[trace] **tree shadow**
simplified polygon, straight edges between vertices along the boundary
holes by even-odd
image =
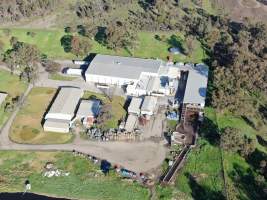
[[[267,196],[265,192],[262,190],[264,189],[262,185],[257,184],[255,180],[255,174],[251,168],[245,169],[244,167],[237,163],[234,163],[233,167],[233,171],[229,174],[230,177],[234,183],[235,187],[237,187],[239,191],[237,198],[243,200],[251,199],[256,200],[262,200],[267,198]]]
[[[258,110],[261,116],[265,119],[267,119],[267,106],[265,105],[266,106],[260,105]]]
[[[248,157],[247,161],[255,170],[259,170],[260,168],[260,164],[262,160],[263,162],[263,160],[267,161],[267,154],[257,149]]]
[[[77,25],[77,31],[79,35],[84,36],[85,36],[85,32],[86,32],[84,25]]]
[[[185,50],[182,43],[182,39],[176,35],[170,35],[172,36],[168,39],[167,40],[168,44],[172,46],[172,47],[176,47],[179,48],[182,53],[186,52],[185,51]]]
[[[262,136],[258,135],[256,136],[258,143],[259,141],[259,144],[265,147],[267,147],[267,142]]]
[[[73,36],[71,35],[65,35],[60,39],[61,45],[66,53],[69,53],[71,51],[72,47],[71,48],[71,43]]]
[[[106,160],[102,160],[101,163],[100,168],[102,172],[106,175],[108,174],[111,168],[111,163]]]
[[[99,26],[97,29],[98,29],[96,34],[95,39],[98,43],[105,45],[106,39],[106,27]]]
[[[146,11],[152,6],[153,0],[139,0],[138,3],[140,6],[141,7]]]
[[[193,198],[193,199],[198,200],[225,200],[225,198],[221,191],[215,191],[205,186],[200,185],[196,180],[196,178],[191,175],[192,174],[186,173],[186,177],[188,178],[188,182],[191,189],[191,194]]]
[[[204,120],[201,126],[199,131],[199,135],[207,140],[210,144],[215,146],[219,146],[220,140],[220,136],[218,126],[213,121],[206,117],[204,117]]]

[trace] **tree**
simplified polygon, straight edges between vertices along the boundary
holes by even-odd
[[[185,40],[185,44],[184,53],[187,55],[192,55],[193,51],[195,50],[197,45],[196,40],[193,36],[188,36]]]
[[[79,38],[78,36],[73,36],[71,42],[71,52],[78,57],[78,56],[82,56],[87,55],[90,50],[91,50],[92,46],[90,42],[88,40]]]
[[[53,74],[60,71],[61,67],[62,66],[58,63],[50,60],[44,60],[46,61],[42,62],[42,64],[46,71],[52,74]]]
[[[230,127],[226,127],[223,131],[221,137],[221,146],[224,150],[228,151],[237,152],[240,150],[243,144],[243,139],[241,134],[239,130],[235,128]]]
[[[256,143],[254,139],[250,138],[245,135],[241,134],[240,130],[230,127],[226,127],[223,131],[221,137],[221,146],[224,150],[234,152],[234,153],[237,152],[242,156],[247,159],[249,155],[255,151],[255,149]]]
[[[107,121],[111,119],[112,118],[112,114],[111,111],[112,107],[111,104],[105,104],[101,107],[101,111],[97,119],[97,122],[99,123],[97,123],[100,129],[104,130],[106,129],[106,125]]]
[[[12,47],[18,42],[18,38],[13,36],[12,36],[10,40],[10,44]]]
[[[8,66],[11,70],[12,73],[15,68],[18,68],[21,72],[21,78],[26,78],[28,82],[32,82],[34,83],[37,78],[38,72],[38,68],[37,64],[40,60],[41,55],[39,51],[35,45],[28,44],[23,42],[16,42],[18,43],[14,44],[13,48],[7,51],[4,56],[4,62],[6,62]]]
[[[118,21],[114,23],[110,23],[108,27],[106,28],[105,33],[106,39],[105,41],[106,45],[108,48],[117,50],[121,48],[133,48],[136,40],[136,35],[130,29],[127,25],[119,21]]]

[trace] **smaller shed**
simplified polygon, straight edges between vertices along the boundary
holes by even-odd
[[[141,109],[142,100],[141,98],[133,97],[128,108],[128,113],[139,115],[140,115],[140,107]]]
[[[4,102],[7,96],[7,93],[4,93],[0,92],[0,105]]]
[[[48,132],[52,132],[67,133],[69,132],[70,122],[69,120],[51,119],[46,119],[46,120],[43,126],[44,130],[44,131]]]
[[[153,115],[156,109],[157,103],[157,97],[151,96],[146,96],[144,99],[144,101],[141,108],[141,114],[144,115],[151,115],[149,116]]]
[[[79,106],[79,108],[76,115],[76,118],[80,119],[84,124],[88,125],[92,125],[95,120],[95,119],[98,115],[100,111],[100,101],[98,100],[82,100]]]
[[[125,126],[125,130],[128,132],[132,132],[134,129],[136,125],[138,118],[136,115],[130,115],[132,114],[128,115]]]

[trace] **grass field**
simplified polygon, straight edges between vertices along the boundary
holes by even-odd
[[[4,106],[6,102],[8,102],[13,98],[17,96],[19,96],[26,90],[27,84],[23,82],[20,81],[18,76],[14,75],[11,75],[10,72],[4,71],[5,70],[0,70],[0,92],[3,92],[8,93],[8,97],[7,98],[0,107],[0,127],[4,124],[10,115],[11,113],[9,112],[5,112],[4,110]]]
[[[261,191],[256,183],[255,179],[258,175],[254,167],[259,160],[258,160],[261,156],[258,155],[266,155],[267,148],[263,146],[257,141],[256,136],[259,133],[249,125],[245,120],[238,116],[235,116],[230,113],[226,113],[222,114],[220,113],[216,113],[214,109],[210,108],[206,108],[205,112],[207,116],[210,116],[210,120],[215,124],[218,125],[219,131],[226,127],[234,127],[240,130],[244,134],[251,138],[254,138],[256,142],[256,149],[255,154],[253,157],[253,161],[246,160],[237,153],[233,153],[229,151],[223,151],[223,163],[226,181],[226,189],[228,194],[237,198],[246,200],[251,199],[259,200],[263,198]],[[214,156],[214,152],[209,154]]]
[[[49,88],[33,88],[26,100],[25,104],[16,117],[12,125],[10,133],[10,139],[18,143],[41,144],[49,144],[66,143],[71,140],[73,136],[70,134],[55,133],[49,132],[44,132],[41,123],[45,112],[56,91],[55,89]]]
[[[66,76],[64,76],[58,73],[53,73],[55,74],[49,74],[49,79],[55,80],[70,81],[74,80],[78,77]]]
[[[106,121],[105,126],[106,129],[113,128],[117,128],[118,126],[118,121],[124,117],[126,116],[126,111],[124,108],[125,99],[119,96],[113,96],[111,103],[110,101],[107,97],[102,94],[86,91],[83,97],[85,99],[87,99],[93,96],[98,99],[99,99],[105,104],[109,104],[111,105],[111,109],[112,117],[110,120]]]
[[[24,192],[24,183],[27,178],[30,182],[32,187],[31,192],[44,194],[54,196],[88,200],[98,200],[102,199],[117,200],[124,200],[128,199],[135,200],[149,200],[149,194],[147,189],[142,187],[136,183],[125,181],[118,177],[112,172],[106,176],[103,175],[98,166],[92,164],[91,162],[79,157],[74,157],[71,153],[57,152],[26,152],[4,151],[0,151],[0,178],[1,182],[0,187],[0,192]],[[70,172],[70,176],[60,177],[53,177],[49,178],[41,176],[46,162],[53,162],[57,168],[66,172]]]
[[[182,44],[184,39],[182,33],[160,32],[156,33],[148,32],[140,32],[138,35],[137,47],[132,50],[128,51],[124,49],[116,51],[109,49],[95,41],[92,41],[93,46],[91,52],[92,53],[97,53],[114,55],[129,56],[139,57],[146,58],[160,58],[165,60],[169,54],[168,49],[174,44],[178,42],[171,40],[171,36],[175,34],[179,39],[180,37]],[[15,36],[20,41],[36,45],[41,51],[43,53],[47,55],[51,58],[72,59],[77,57],[69,53],[65,53],[60,43],[60,40],[63,35],[65,35],[64,31],[59,29],[44,30],[18,29],[11,29],[11,33],[9,37],[5,35],[1,29],[0,32],[0,38],[5,44],[6,49],[10,47],[9,42],[11,36]],[[183,55],[177,55],[173,56],[174,61],[193,62],[201,62],[202,59],[206,57],[199,42],[198,42],[195,50],[192,55],[188,57]],[[165,39],[162,41],[155,39],[155,35],[164,35]],[[28,31],[32,31],[36,33],[35,37],[28,36],[27,33]]]

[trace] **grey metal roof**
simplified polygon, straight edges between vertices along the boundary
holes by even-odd
[[[146,59],[116,56],[104,55],[97,54],[90,64],[86,72],[86,74],[90,74],[106,76],[110,76],[122,78],[133,79],[139,79],[140,76],[142,72],[158,73],[158,71],[161,65],[161,60]]]
[[[50,119],[46,119],[44,125],[43,125],[44,127],[55,128],[59,128],[68,129],[69,127],[70,121],[68,120],[52,119],[48,118]]]
[[[160,78],[158,77],[151,77],[148,84],[147,89],[147,91],[155,92],[159,91],[160,85]]]
[[[125,126],[126,131],[131,132],[134,130],[136,123],[138,119],[139,118],[135,115],[128,115]]]
[[[141,111],[145,111],[152,112],[154,111],[157,103],[157,97],[151,96],[145,96],[141,109]]]
[[[99,110],[100,102],[99,100],[82,100],[79,106],[79,108],[76,115],[78,117],[84,117],[91,116],[95,117],[99,114]]]
[[[140,114],[140,110],[142,102],[142,99],[141,98],[133,97],[128,108],[128,112],[132,112],[135,113]]]
[[[83,94],[83,90],[79,89],[81,88],[67,87],[62,87],[57,95],[55,100],[52,105],[49,111],[49,113],[57,113],[73,115],[75,111],[79,101]]]
[[[0,93],[0,105],[4,102],[6,97],[7,97],[7,94],[5,93]]]
[[[204,64],[197,64],[196,67],[193,68],[189,68],[189,72],[187,80],[185,92],[184,96],[183,103],[202,104],[205,104],[206,95],[208,78],[208,66],[207,66]]]

